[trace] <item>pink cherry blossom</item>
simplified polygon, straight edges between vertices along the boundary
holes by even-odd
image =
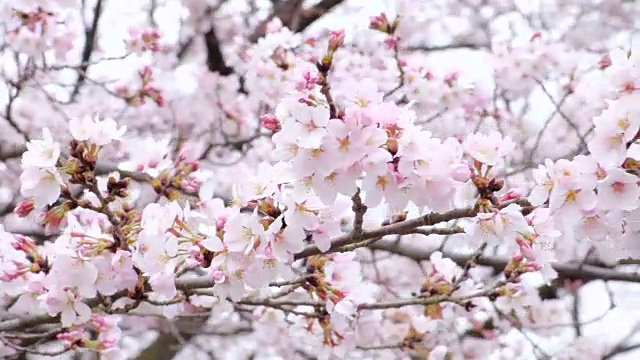
[[[0,310],[0,355],[77,356],[84,353],[115,360],[152,353],[198,358],[214,352],[230,358],[405,359],[566,359],[635,358],[632,326],[638,278],[640,215],[640,47],[624,43],[635,30],[639,7],[628,1],[545,2],[544,7],[506,1],[388,2],[370,3],[278,1],[246,6],[208,1],[150,2],[129,8],[111,0],[88,5],[71,0],[0,1],[0,21],[5,25],[0,105]]]

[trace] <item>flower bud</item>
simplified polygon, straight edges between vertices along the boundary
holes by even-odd
[[[110,192],[115,188],[117,187],[117,181],[114,176],[110,176],[107,182],[107,188],[108,192]]]
[[[370,17],[370,21],[369,26],[370,29],[377,30],[386,33],[388,33],[390,29],[390,25],[388,19],[384,13],[379,14],[381,15]]]
[[[34,209],[34,200],[32,199],[28,199],[22,201],[18,203],[13,212],[21,218],[23,218],[29,215]]]
[[[394,138],[389,138],[386,143],[387,150],[392,154],[395,155],[398,151],[398,140]]]
[[[452,178],[456,181],[462,182],[466,182],[471,176],[471,171],[467,164],[462,163],[458,163],[458,164],[453,165],[451,169],[451,174]]]
[[[27,266],[24,264],[14,260],[9,262],[5,263],[0,271],[0,281],[9,282],[14,280],[24,275],[28,270]]]
[[[398,45],[399,40],[397,36],[390,35],[384,40],[384,44],[386,45],[388,49],[392,50],[396,48]]]
[[[217,284],[223,283],[225,281],[226,277],[223,271],[219,270],[213,270],[211,274],[214,281]]]
[[[500,197],[500,202],[504,202],[520,198],[525,194],[523,190],[519,188],[513,188],[515,189],[510,189],[506,194]]]
[[[503,188],[505,184],[504,180],[500,179],[493,179],[489,182],[489,186],[490,190],[495,192],[499,191]]]
[[[488,185],[489,182],[488,181],[485,177],[476,176],[472,178],[472,181],[474,185],[477,189],[482,190],[486,189]]]
[[[339,47],[343,46],[345,38],[345,34],[344,29],[343,29],[336,31],[332,31],[329,37],[328,51],[331,52],[336,52]]]
[[[30,253],[36,250],[37,247],[35,243],[32,239],[22,235],[15,235],[11,242],[12,247],[16,250],[25,252],[26,253]]]
[[[126,188],[129,186],[131,179],[128,177],[122,179],[117,182],[117,187],[120,188]]]
[[[52,231],[57,229],[61,224],[68,210],[62,205],[60,205],[50,209],[50,210],[43,214],[41,221],[43,225],[45,225],[48,229]]]
[[[269,130],[276,132],[281,130],[281,125],[279,121],[275,116],[270,114],[267,114],[260,117],[260,120],[263,127]]]
[[[609,55],[610,54],[606,54],[599,60],[598,65],[599,69],[602,70],[606,69],[607,68],[612,65],[612,61]]]

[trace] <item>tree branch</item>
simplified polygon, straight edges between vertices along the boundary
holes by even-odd
[[[618,347],[604,356],[602,359],[605,360],[610,360],[623,353],[635,350],[640,349],[640,343],[638,344],[629,345]]]
[[[207,50],[207,66],[210,71],[219,73],[223,76],[229,75],[233,73],[233,69],[225,64],[220,42],[215,31],[215,27],[216,26],[212,25],[210,30],[204,34],[204,37]]]
[[[71,94],[71,100],[75,99],[79,93],[81,88],[86,80],[87,76],[87,71],[89,66],[89,62],[96,45],[96,40],[98,33],[99,22],[103,12],[104,0],[97,0],[93,13],[94,13],[93,20],[90,28],[85,29],[85,42],[82,54],[81,62],[78,71],[78,77]]]
[[[411,51],[435,52],[442,51],[462,49],[480,49],[487,46],[485,45],[481,45],[473,43],[451,43],[453,44],[434,46],[409,46],[400,50]]]
[[[580,279],[586,282],[594,280],[617,281],[640,283],[640,274],[622,272],[612,269],[585,264],[557,263],[552,266],[558,273],[560,277],[576,279]],[[434,251],[422,249],[414,246],[397,243],[393,241],[382,240],[367,246],[372,249],[387,251],[387,252],[406,257],[419,261],[429,260],[430,256]],[[502,272],[508,263],[508,259],[497,257],[482,256],[477,260],[477,264],[493,268],[494,272],[498,273]],[[472,255],[465,255],[449,253],[443,253],[443,257],[448,257],[463,268]]]
[[[383,226],[379,228],[371,230],[364,230],[358,236],[357,241],[362,241],[379,238],[388,235],[408,234],[412,230],[424,226],[429,226],[444,222],[462,218],[471,218],[477,215],[478,211],[473,208],[467,208],[454,210],[444,213],[432,213],[413,219],[389,225]],[[332,242],[329,252],[350,244],[354,242],[354,235],[350,233],[334,238]],[[297,260],[304,258],[323,253],[315,246],[309,246],[293,257]]]
[[[178,319],[174,325],[175,331],[161,332],[153,342],[139,353],[135,360],[171,360],[181,351],[188,342],[198,335],[198,330],[203,328],[208,318],[206,317],[199,317],[201,318]],[[185,322],[188,322],[190,327],[195,327],[194,331],[180,331],[180,324]]]
[[[289,28],[294,32],[302,32],[320,18],[324,15],[343,2],[345,0],[323,0],[311,7],[306,9],[300,9],[304,0],[287,0],[276,3],[271,14],[259,24],[253,33],[249,37],[249,41],[253,43],[257,42],[257,40],[265,35],[268,23],[277,17],[282,21],[283,25]]]
[[[300,20],[295,30],[296,32],[300,32],[304,30],[324,15],[330,11],[335,7],[343,2],[343,0],[323,0],[314,6],[308,9],[304,9]]]

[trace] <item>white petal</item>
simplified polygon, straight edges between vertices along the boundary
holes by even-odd
[[[61,314],[61,322],[64,328],[65,327],[69,327],[73,325],[75,321],[77,316],[76,312],[73,308],[72,306],[68,306],[63,309],[63,310]]]
[[[91,312],[92,314],[90,307],[82,301],[78,301],[74,303],[75,312],[77,312],[78,317],[78,321],[81,323],[87,322],[91,317]]]
[[[357,311],[357,307],[354,303],[350,301],[345,299],[337,303],[334,310],[339,313],[348,316],[353,315]]]
[[[199,191],[199,196],[200,200],[208,200],[213,198],[214,194],[214,187],[215,185],[213,180],[209,180],[201,184]]]

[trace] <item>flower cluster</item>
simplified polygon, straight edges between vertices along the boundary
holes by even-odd
[[[131,38],[126,41],[126,45],[128,50],[136,53],[138,56],[147,51],[154,53],[161,50],[161,46],[159,42],[161,35],[159,31],[155,29],[151,29],[131,28],[129,31]]]
[[[36,8],[30,4],[10,2],[4,3],[0,6],[0,11],[8,17],[7,22],[9,29],[7,36],[8,43],[17,51],[25,53],[31,56],[37,56],[53,50],[56,58],[64,61],[69,51],[73,49],[73,41],[75,37],[74,24],[66,15],[68,4],[56,1],[45,1],[43,5]]]
[[[75,35],[70,31],[76,16],[73,0],[26,2],[7,0],[7,48],[16,53],[16,68],[7,70],[8,101],[1,115],[26,144],[15,156],[0,146],[3,173],[19,169],[19,184],[0,178],[2,192],[14,185],[22,198],[11,198],[0,231],[0,356],[26,352],[49,355],[92,350],[109,359],[125,359],[127,338],[148,358],[139,340],[156,329],[180,343],[206,335],[206,344],[185,348],[253,358],[422,358],[433,360],[468,358],[528,359],[540,352],[557,359],[610,357],[622,347],[584,332],[584,291],[606,283],[611,309],[623,306],[607,281],[640,282],[636,274],[617,267],[637,264],[640,203],[640,114],[635,105],[640,87],[637,50],[587,51],[557,35],[555,16],[499,1],[445,4],[447,16],[410,1],[397,4],[397,13],[366,14],[356,29],[316,32],[309,26],[326,12],[323,3],[288,10],[293,2],[281,1],[267,18],[237,17],[232,6],[205,4],[199,1],[153,4],[148,28],[127,23],[123,33],[127,54],[98,60],[110,46],[98,35],[104,16],[114,16],[97,1],[93,21],[78,32],[88,36],[78,65],[58,63],[70,56]],[[492,61],[468,73],[430,61],[436,51],[464,48]],[[517,31],[526,41],[505,46],[489,33],[506,21],[515,29],[516,18],[530,27],[539,21],[547,31]],[[113,61],[120,66],[132,57],[135,81],[112,84],[96,65]],[[456,43],[440,46],[410,45],[429,40],[449,23],[467,19],[470,30],[449,34]],[[179,14],[181,26],[174,46],[164,14]],[[545,97],[552,113],[536,124],[537,95]],[[555,341],[571,332],[572,339],[562,350],[536,344]],[[568,12],[596,15],[588,5],[567,6]],[[46,339],[61,350],[46,352],[34,338]],[[68,87],[68,72],[77,72],[68,97],[57,95]],[[23,232],[12,225],[29,223],[37,228]],[[115,17],[129,19],[128,8]],[[44,105],[34,112],[30,100]],[[612,4],[602,13],[615,14]]]

